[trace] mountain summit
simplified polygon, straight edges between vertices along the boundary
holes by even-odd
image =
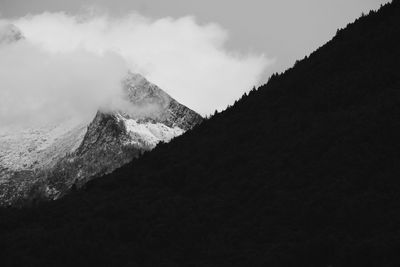
[[[73,119],[40,128],[26,129],[18,133],[14,131],[0,134],[0,203],[4,205],[28,202],[40,198],[59,199],[72,185],[81,186],[93,177],[106,174],[139,156],[145,151],[151,150],[160,142],[168,142],[173,138],[182,134],[202,121],[201,116],[178,102],[157,86],[149,82],[146,78],[139,74],[129,73],[123,82],[124,104],[124,112],[117,110],[98,111],[93,120],[88,124]]]

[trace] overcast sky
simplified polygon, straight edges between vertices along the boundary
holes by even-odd
[[[117,70],[123,70],[123,61],[127,64],[127,68],[140,72],[180,101],[204,115],[211,113],[216,109],[221,110],[255,85],[263,81],[274,72],[282,71],[332,38],[338,28],[344,27],[362,14],[378,8],[389,0],[249,0],[243,1],[225,0],[56,0],[0,0],[0,21],[16,24],[27,38],[29,46],[17,48],[11,52],[3,49],[3,57],[7,56],[9,62],[24,62],[26,59],[16,60],[12,56],[17,57],[22,54],[29,54],[33,61],[39,55],[56,64],[49,69],[81,69],[86,62],[82,62],[75,68],[69,58],[80,58],[83,51],[77,51],[83,47],[89,54],[87,63],[102,61],[94,58],[105,52],[111,52],[118,55],[107,55],[107,62],[113,62]],[[8,88],[21,86],[11,78],[9,65],[0,63]],[[40,80],[40,73],[35,73],[35,83],[43,85],[47,82]],[[54,58],[54,52],[71,53],[67,56]],[[59,80],[51,80],[52,88],[56,85]],[[32,62],[34,72],[38,72],[37,65]],[[86,65],[82,71],[96,68]],[[43,79],[49,78],[43,67]],[[66,88],[67,84],[60,84],[58,88]],[[48,52],[44,55],[40,54],[44,48]],[[48,88],[43,91],[43,95],[48,95]],[[26,68],[27,76],[33,70]],[[98,72],[107,71],[106,66]],[[29,94],[19,93],[18,97]],[[12,91],[8,91],[6,95],[12,95]],[[89,87],[85,80],[84,87]],[[19,72],[19,76],[25,75]]]
[[[342,27],[360,16],[362,12],[366,13],[372,9],[377,9],[382,4],[389,2],[388,0],[200,0],[91,0],[0,0],[0,13],[4,17],[22,16],[30,13],[34,14],[46,11],[66,11],[74,14],[89,8],[93,8],[109,12],[114,15],[121,15],[135,10],[144,15],[156,18],[171,16],[175,18],[190,15],[194,15],[200,23],[216,22],[229,31],[230,37],[227,43],[228,47],[249,51],[255,51],[265,53],[268,57],[277,59],[275,65],[271,70],[280,71],[292,65],[295,60],[301,58],[329,40],[335,33],[337,28]]]

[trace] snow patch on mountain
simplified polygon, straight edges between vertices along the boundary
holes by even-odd
[[[162,123],[158,123],[147,122],[141,123],[134,119],[128,119],[120,115],[116,115],[118,120],[123,122],[128,133],[131,138],[129,139],[129,143],[142,147],[142,146],[154,148],[159,142],[168,142],[175,137],[179,136],[185,132],[184,130],[178,127],[169,127]]]
[[[8,171],[33,170],[40,168],[49,167],[58,159],[63,156],[74,151],[80,144],[86,131],[87,122],[75,119],[69,119],[61,123],[31,128],[25,128],[21,129],[17,127],[2,128],[0,131],[0,165],[3,169],[0,169],[0,179],[6,177],[5,173]]]

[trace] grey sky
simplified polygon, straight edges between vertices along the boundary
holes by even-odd
[[[23,16],[29,13],[34,14],[46,11],[63,11],[74,14],[91,7],[108,12],[113,15],[120,15],[135,10],[144,15],[155,18],[170,16],[174,18],[189,15],[194,15],[200,23],[216,22],[229,31],[230,36],[227,46],[243,52],[251,51],[264,53],[270,58],[275,58],[276,62],[270,71],[281,71],[293,64],[295,60],[303,57],[330,39],[335,33],[337,28],[342,27],[364,13],[372,9],[377,9],[380,5],[390,1],[386,0],[250,0],[243,1],[229,0],[145,0],[20,0],[0,0],[0,15],[6,18]]]

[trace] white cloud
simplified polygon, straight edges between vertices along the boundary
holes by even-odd
[[[192,16],[177,19],[167,18],[153,20],[135,13],[121,18],[115,18],[104,15],[86,15],[74,16],[63,13],[44,13],[39,15],[32,15],[12,20],[3,20],[2,23],[13,23],[21,30],[26,39],[17,43],[0,45],[0,121],[22,119],[19,117],[45,118],[50,112],[55,117],[75,110],[83,113],[108,99],[119,90],[120,81],[128,69],[142,74],[154,83],[158,85],[179,101],[204,115],[225,107],[254,85],[258,84],[265,68],[271,62],[263,55],[243,55],[228,51],[223,47],[229,34],[217,24],[199,25]]]
[[[91,115],[109,99],[117,97],[120,92],[120,82],[127,70],[125,63],[119,56],[107,53],[101,56],[95,55],[84,50],[55,54],[50,54],[25,41],[20,41],[16,43],[0,46],[0,126],[51,123],[58,120],[74,116],[85,117]]]

